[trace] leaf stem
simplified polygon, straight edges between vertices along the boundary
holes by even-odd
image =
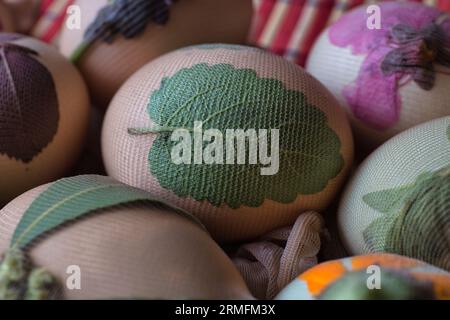
[[[201,132],[200,131],[192,128],[180,127],[169,127],[161,126],[163,127],[145,128],[128,128],[128,133],[131,135],[138,135],[136,136],[143,135],[154,134],[172,132],[178,130],[185,130],[191,133],[197,132]]]

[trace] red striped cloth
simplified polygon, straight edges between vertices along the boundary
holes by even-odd
[[[292,61],[300,65],[304,66],[308,54],[315,40],[326,26],[334,21],[347,11],[358,5],[365,3],[374,2],[369,0],[254,0],[255,12],[254,22],[250,38],[252,44],[267,49]],[[403,0],[408,1],[422,2],[426,4],[436,6],[444,10],[450,11],[450,0]]]
[[[39,18],[37,22],[33,28],[31,32],[32,35],[46,42],[51,43],[55,43],[57,39],[65,20],[68,7],[73,4],[74,0],[42,0]]]

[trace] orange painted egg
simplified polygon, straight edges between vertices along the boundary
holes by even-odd
[[[335,300],[362,299],[439,299],[450,300],[450,273],[427,264],[421,261],[393,254],[372,254],[363,256],[357,256],[322,263],[306,271],[280,292],[276,299],[281,300],[293,300],[326,299]]]

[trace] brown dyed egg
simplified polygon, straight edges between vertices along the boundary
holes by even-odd
[[[332,200],[340,188],[352,161],[353,143],[349,124],[337,101],[320,83],[296,65],[263,50],[246,46],[223,44],[209,44],[183,48],[163,56],[149,63],[127,81],[114,98],[106,113],[102,136],[102,154],[108,174],[122,182],[157,194],[163,199],[193,213],[202,220],[215,239],[226,242],[255,238],[279,227],[292,224],[304,210],[323,210]]]
[[[0,253],[22,250],[29,258],[34,268],[43,268],[60,285],[52,287],[58,290],[49,295],[68,299],[252,299],[243,279],[231,261],[196,220],[183,212],[154,200],[151,195],[141,190],[124,185],[108,177],[88,175],[63,179],[31,190],[17,198],[0,211]],[[26,290],[32,295],[46,296],[45,289],[40,291],[28,284]],[[8,280],[9,274],[0,272],[1,280]],[[25,277],[30,284],[31,273]]]
[[[16,34],[0,33],[0,176],[0,204],[4,204],[16,196],[31,188],[53,180],[67,173],[76,161],[82,146],[88,123],[89,101],[86,87],[78,71],[61,55],[56,50],[37,40]]]
[[[119,0],[111,3],[106,0],[76,0],[73,14],[69,14],[60,38],[60,50],[67,57],[71,57],[81,71],[86,80],[93,98],[98,105],[105,107],[124,81],[147,62],[165,53],[187,45],[213,42],[242,43],[246,41],[251,22],[252,12],[252,0],[181,0],[177,1]],[[81,12],[80,29],[76,29],[77,13]]]
[[[44,8],[43,1],[39,0],[2,0],[0,6],[0,11],[4,10],[2,6],[6,6],[8,10],[13,18],[14,30],[3,30],[5,31],[12,32],[12,31],[23,34],[29,34],[30,30],[36,22],[36,21],[40,14],[41,3]]]
[[[13,17],[10,9],[4,3],[0,2],[0,32],[11,32],[15,31]]]

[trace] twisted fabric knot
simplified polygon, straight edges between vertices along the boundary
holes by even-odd
[[[271,232],[265,236],[258,242],[243,245],[238,250],[233,259],[233,261],[242,275],[254,297],[258,299],[272,299],[287,285],[301,273],[317,264],[317,257],[320,247],[320,236],[323,231],[324,223],[323,219],[319,213],[312,211],[308,211],[300,215],[293,226],[279,229]]]

